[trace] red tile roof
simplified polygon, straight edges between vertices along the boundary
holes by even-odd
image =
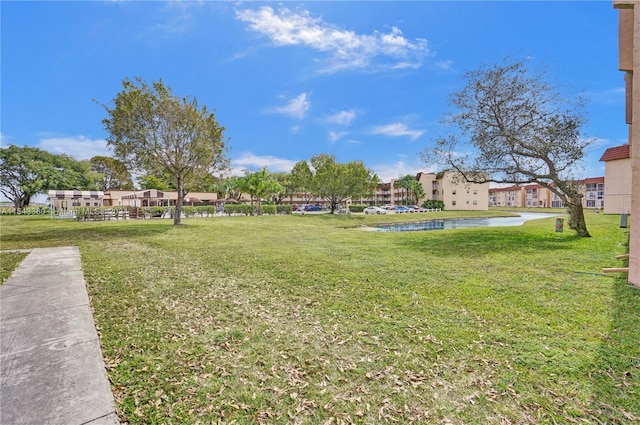
[[[630,158],[630,147],[629,143],[624,145],[618,146],[606,149],[599,161],[608,161],[622,159]]]
[[[584,184],[591,184],[604,183],[605,177],[590,177],[592,178],[587,178],[584,180]]]

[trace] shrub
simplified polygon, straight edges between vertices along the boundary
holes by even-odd
[[[162,216],[166,209],[165,207],[155,206],[150,208],[151,217],[162,217]]]
[[[368,207],[368,205],[360,205],[354,204],[349,206],[349,210],[354,213],[359,212],[363,212],[364,209]]]
[[[280,214],[291,214],[292,212],[292,206],[290,205],[277,205],[277,213]]]
[[[226,204],[224,207],[224,213],[231,215],[234,214],[238,214],[251,215],[253,212],[254,207],[250,205],[246,204]]]
[[[276,211],[276,205],[261,205],[261,212],[262,214],[266,214],[275,215]]]
[[[422,207],[428,209],[439,209],[443,211],[444,211],[444,202],[440,200],[427,200],[423,202]]]

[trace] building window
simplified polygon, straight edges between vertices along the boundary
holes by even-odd
[[[473,192],[474,195],[477,195],[477,190],[474,189]]]
[[[452,195],[456,195],[456,190],[452,190]]]
[[[456,201],[454,199],[452,202],[452,206],[455,206],[456,205]]]
[[[473,203],[473,205],[477,205],[477,200],[474,200]]]

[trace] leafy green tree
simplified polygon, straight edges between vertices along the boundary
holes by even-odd
[[[141,189],[145,190],[152,189],[156,189],[162,191],[169,191],[176,190],[175,182],[171,180],[170,176],[165,175],[161,174],[147,174],[137,178],[137,182]]]
[[[132,190],[134,187],[132,177],[124,163],[114,158],[103,156],[96,156],[90,159],[90,165],[93,171],[99,174],[98,184],[101,190],[119,189],[126,190]]]
[[[314,193],[330,202],[331,209],[331,213],[335,212],[336,207],[348,198],[357,198],[363,196],[372,194],[378,182],[378,177],[371,171],[360,161],[354,161],[347,163],[336,163],[334,155],[320,154],[311,158],[311,164],[314,170],[311,186]]]
[[[123,80],[123,89],[114,100],[114,107],[103,105],[109,116],[102,121],[109,134],[107,145],[114,149],[114,156],[128,165],[129,169],[154,175],[167,173],[173,180],[178,193],[174,221],[175,226],[180,224],[185,187],[189,183],[227,167],[226,148],[223,133],[224,129],[217,121],[214,114],[208,111],[206,106],[200,107],[196,99],[188,97],[181,98],[172,94],[171,89],[160,80],[149,85],[139,77],[135,81]]]
[[[84,164],[67,155],[56,155],[41,149],[27,146],[21,147],[11,145],[5,148],[0,148],[0,190],[14,205],[15,212],[29,205],[31,198],[35,195],[51,189],[97,189],[96,183],[88,167]]]
[[[272,173],[272,175],[275,179],[280,185],[281,189],[278,193],[274,194],[273,199],[276,204],[281,204],[288,196],[292,200],[296,192],[296,188],[291,173],[279,172],[277,173]]]
[[[242,198],[243,193],[242,190],[241,178],[238,176],[230,176],[226,181],[227,198],[234,199],[240,201]]]
[[[422,155],[424,161],[429,164],[435,162],[460,172],[467,182],[483,183],[488,182],[519,184],[538,183],[560,197],[567,206],[570,217],[569,224],[579,237],[589,237],[582,206],[582,195],[574,174],[587,149],[595,140],[583,136],[582,129],[586,121],[583,111],[584,100],[579,97],[575,99],[564,96],[546,80],[544,72],[537,72],[528,68],[523,61],[507,60],[503,64],[485,65],[464,75],[464,87],[451,95],[451,103],[454,109],[447,121],[451,129],[448,135],[438,138],[433,149],[424,151]],[[474,150],[460,148],[461,139],[467,140]],[[467,155],[459,154],[462,150],[472,151]]]
[[[281,185],[277,181],[274,176],[267,172],[266,166],[262,170],[255,172],[250,172],[246,171],[244,176],[241,180],[240,186],[242,190],[250,195],[251,199],[251,205],[254,206],[254,198],[257,203],[257,212],[259,216],[261,213],[261,203],[262,199],[269,197],[283,190]]]
[[[303,160],[295,164],[291,172],[291,183],[293,187],[293,192],[298,194],[304,199],[305,203],[309,203],[311,196],[313,180],[313,174],[307,161]]]

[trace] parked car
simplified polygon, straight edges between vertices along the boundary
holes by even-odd
[[[337,211],[337,214],[351,215],[351,211],[347,208],[341,208]]]
[[[364,214],[368,215],[369,214],[385,214],[388,212],[384,209],[376,206],[369,206],[363,210]]]
[[[316,211],[321,211],[322,209],[321,205],[309,204],[308,205],[304,205],[299,208],[299,211],[311,212]]]
[[[396,206],[393,210],[397,213],[409,213],[414,211],[412,209],[405,206]]]
[[[412,209],[414,213],[415,212],[423,212],[427,211],[423,208],[417,205],[409,205],[408,207]]]

